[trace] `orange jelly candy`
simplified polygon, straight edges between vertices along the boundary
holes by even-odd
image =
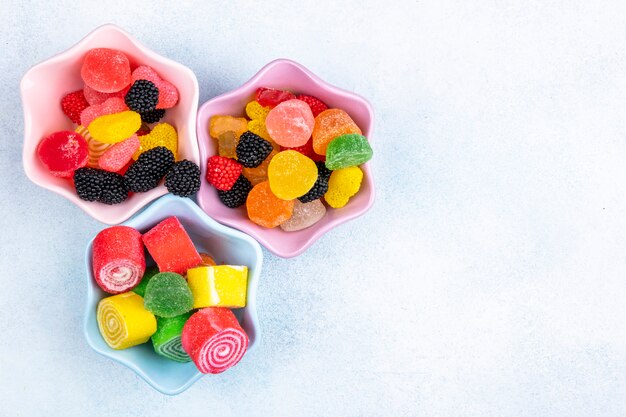
[[[294,200],[282,200],[275,196],[270,189],[268,181],[263,181],[255,186],[250,192],[247,198],[246,205],[248,217],[253,222],[263,227],[272,228],[276,227],[287,220],[292,216],[294,204]]]
[[[220,135],[226,132],[230,131],[234,132],[238,139],[244,132],[248,130],[248,126],[247,119],[242,117],[222,116],[219,115],[211,117],[209,125],[209,133],[211,137],[218,139]]]
[[[252,168],[243,167],[242,173],[250,182],[254,186],[261,182],[268,180],[268,167],[271,160],[278,152],[274,149],[258,167]]]
[[[362,131],[352,119],[344,110],[338,109],[328,109],[319,114],[315,119],[315,123],[312,135],[314,152],[320,155],[325,155],[329,143],[334,139],[341,135],[355,133],[361,135]]]
[[[214,260],[211,256],[206,253],[200,252],[199,254],[202,260],[202,262],[197,266],[216,266],[216,264]]]

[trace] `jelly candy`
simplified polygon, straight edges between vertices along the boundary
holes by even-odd
[[[364,136],[357,134],[347,134],[338,137],[331,141],[327,148],[326,155],[326,167],[331,170],[335,170],[348,167],[362,164],[370,160],[373,156],[373,152],[367,140]]]
[[[187,277],[189,286],[194,298],[193,308],[216,307],[221,307],[236,308],[245,307],[246,303],[248,268],[244,266],[219,265],[221,266],[201,266],[187,270]]]
[[[144,250],[140,234],[136,229],[125,226],[115,226],[102,230],[93,241],[92,258],[93,275],[98,285],[106,292],[116,294],[128,291],[138,285],[145,271],[145,263]]]
[[[230,131],[234,132],[238,139],[247,129],[248,131],[247,124],[248,124],[246,119],[242,117],[239,118],[230,116],[223,116],[220,115],[211,117],[209,125],[209,133],[211,137],[218,139],[220,135],[225,132]]]
[[[282,230],[289,232],[301,230],[309,227],[321,220],[324,216],[326,212],[326,209],[323,203],[319,199],[306,203],[302,203],[297,200],[294,201],[294,205],[292,217],[280,225]]]
[[[258,103],[262,106],[274,107],[283,102],[289,100],[295,99],[296,97],[294,94],[288,91],[281,90],[269,88],[261,87],[256,91],[255,98]]]
[[[141,118],[138,113],[131,111],[123,111],[125,112],[100,116],[89,124],[88,129],[93,138],[100,142],[107,143],[116,143],[128,138],[140,128],[141,124]]]
[[[147,342],[150,337],[156,332],[157,325],[155,316],[144,308],[144,301],[142,297],[133,292],[127,292],[102,299],[98,304],[97,309],[97,321],[100,332],[104,340],[110,348],[119,350],[124,349]]]
[[[281,151],[286,150],[293,150],[299,152],[315,161],[325,161],[325,155],[318,155],[313,149],[313,143],[311,138],[303,145],[298,147],[285,147],[281,146],[280,149]]]
[[[270,111],[265,120],[265,125],[270,136],[275,142],[282,146],[294,147],[303,145],[310,139],[315,123],[315,119],[308,104],[300,100],[294,99],[280,103]]]
[[[59,131],[43,138],[39,144],[37,150],[37,154],[40,160],[53,176],[64,178],[69,178],[73,176],[74,171],[86,165],[89,157],[87,141],[79,134],[71,131]]]
[[[228,131],[221,134],[218,139],[218,152],[219,156],[236,159],[236,147],[238,143],[238,139],[234,131]]]
[[[157,329],[151,338],[154,349],[156,353],[166,358],[174,361],[184,363],[192,360],[182,347],[181,340],[182,330],[184,325],[191,315],[189,312],[181,315],[169,318],[165,317],[157,317]]]
[[[80,124],[81,120],[80,116],[82,111],[89,106],[89,104],[86,99],[84,95],[82,90],[78,90],[68,94],[63,97],[61,101],[61,106],[64,113],[73,123]]]
[[[200,372],[205,373],[217,374],[223,372],[238,363],[246,352],[249,342],[248,336],[241,327],[232,311],[226,308],[209,307],[200,310],[191,316],[184,326],[181,339],[183,348],[189,355]]]
[[[100,104],[94,104],[84,109],[81,113],[80,119],[83,126],[88,126],[92,121],[101,116],[111,114],[127,111],[128,109],[123,99],[118,97],[112,97]]]
[[[340,109],[328,109],[319,114],[315,119],[315,125],[312,134],[314,151],[318,154],[325,155],[327,146],[332,140],[341,135],[355,133],[362,134],[361,130],[347,113]]]
[[[88,148],[89,157],[88,161],[87,166],[94,168],[99,168],[98,160],[105,150],[109,148],[112,144],[103,143],[99,142],[92,138],[88,130],[84,126],[80,125],[74,130],[79,134],[84,137],[87,142]]]
[[[271,109],[269,106],[264,107],[259,104],[255,99],[247,104],[245,110],[248,117],[252,120],[258,119],[260,120],[264,120]]]
[[[178,91],[174,85],[167,81],[162,79],[153,68],[144,65],[136,68],[132,73],[131,78],[132,82],[139,80],[147,80],[152,82],[156,86],[159,91],[158,102],[156,106],[157,109],[167,109],[176,105],[178,101],[179,97]]]
[[[87,85],[85,85],[83,89],[83,93],[85,97],[87,102],[91,105],[100,104],[104,102],[108,99],[114,97],[121,98],[123,99],[130,87],[130,83],[128,86],[121,90],[117,92],[111,93],[103,93],[95,90]]]
[[[202,260],[200,264],[197,266],[215,266],[216,264],[215,260],[211,256],[206,253],[200,252],[199,254]]]
[[[268,180],[255,185],[248,195],[246,202],[247,213],[250,220],[259,225],[264,227],[271,228],[276,227],[291,217],[294,204],[294,200],[283,200],[275,196],[271,191]]]
[[[193,296],[185,280],[181,275],[171,272],[160,272],[152,277],[148,283],[145,290],[144,303],[145,308],[149,311],[160,317],[174,317],[188,312],[192,309],[193,303]]]
[[[265,126],[265,120],[256,119],[248,122],[248,131],[249,131],[261,137],[269,142],[276,151],[280,150],[280,146],[271,138]]]
[[[242,173],[250,182],[253,186],[268,179],[267,171],[269,164],[271,160],[278,152],[273,150],[259,166],[253,168],[249,168],[243,167]]]
[[[167,271],[181,274],[185,273],[187,269],[197,266],[201,261],[200,256],[196,250],[192,241],[180,222],[175,216],[171,216],[159,223],[143,235],[143,241],[148,251],[158,266],[161,272]]]
[[[150,279],[159,272],[158,268],[156,267],[150,267],[145,270],[145,272],[140,282],[134,289],[133,287],[133,292],[134,292],[143,297],[145,294],[145,290]]]
[[[135,133],[131,137],[121,142],[116,143],[106,150],[101,156],[98,161],[100,168],[112,172],[118,172],[132,160],[132,156],[140,148],[140,142]]]
[[[178,143],[178,136],[175,128],[171,125],[167,123],[160,123],[153,128],[149,133],[139,137],[141,145],[138,151],[132,156],[135,160],[143,153],[151,149],[161,146],[165,147],[171,151],[176,159],[178,159],[177,155]]]
[[[275,156],[271,160],[268,167],[268,178],[272,193],[277,197],[284,200],[291,200],[302,196],[308,192],[316,182],[318,175],[318,170],[316,164],[309,158],[296,151],[289,150],[280,152]]]
[[[349,199],[359,191],[363,177],[363,173],[359,167],[354,166],[333,171],[328,182],[328,190],[324,196],[324,198],[329,205],[334,208],[340,208],[346,205]]]
[[[100,92],[107,93],[111,93],[119,91],[128,86],[131,80],[131,73],[129,61],[125,54],[120,51],[106,48],[96,48],[88,51],[84,58],[81,69],[81,76],[86,85]]]

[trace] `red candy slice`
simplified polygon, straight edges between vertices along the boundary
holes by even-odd
[[[120,51],[107,48],[96,48],[88,51],[84,58],[81,70],[81,75],[85,84],[97,91],[105,93],[113,93],[121,90],[130,85],[131,77],[130,63],[125,54]]]
[[[143,235],[143,241],[148,251],[159,267],[160,272],[174,272],[182,275],[190,268],[197,266],[202,260],[190,238],[180,222],[175,216],[171,216],[158,224]]]
[[[262,87],[257,90],[255,97],[256,101],[262,106],[265,107],[267,106],[274,107],[282,102],[297,98],[294,94],[288,91],[280,90],[269,88]]]
[[[82,89],[74,92],[70,93],[63,97],[61,103],[62,109],[64,113],[73,123],[80,124],[81,120],[80,117],[83,110],[89,106],[89,104],[84,95]]]
[[[114,172],[118,172],[124,168],[132,158],[134,154],[140,147],[140,141],[136,135],[132,135],[131,137],[121,142],[115,144],[110,147],[102,154],[98,160],[98,163],[101,168],[107,171]]]
[[[83,167],[87,164],[89,155],[87,143],[83,136],[75,132],[69,131],[60,131],[51,134],[43,139],[39,144],[37,150],[38,157],[41,161],[54,176],[65,178],[70,178],[76,169]]]

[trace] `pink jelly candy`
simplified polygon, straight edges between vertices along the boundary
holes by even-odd
[[[178,101],[179,97],[178,92],[175,86],[169,82],[160,78],[160,77],[154,69],[148,66],[138,66],[132,73],[132,83],[141,79],[150,81],[156,86],[159,91],[159,97],[156,109],[167,109],[173,107]]]
[[[80,134],[70,131],[58,131],[44,138],[39,144],[37,149],[37,153],[40,160],[54,176],[65,178],[71,178],[76,169],[86,166],[89,156],[87,142]]]
[[[123,99],[130,88],[130,85],[119,91],[114,93],[103,93],[95,90],[87,85],[85,85],[83,89],[83,93],[89,105],[100,104],[104,102],[108,99],[114,97],[118,97]]]
[[[288,91],[281,90],[269,88],[262,87],[257,90],[255,95],[255,99],[261,106],[265,107],[269,106],[274,107],[283,102],[289,100],[295,99],[296,97],[294,94]]]
[[[140,141],[135,133],[129,138],[121,142],[116,143],[107,149],[100,157],[98,161],[99,167],[107,171],[113,172],[117,172],[124,168],[132,158],[133,154],[140,148]]]
[[[107,93],[113,93],[121,90],[130,85],[131,77],[131,73],[129,60],[123,52],[117,50],[106,48],[96,48],[88,51],[85,56],[81,69],[81,76],[85,84],[100,92]]]
[[[127,111],[128,109],[123,98],[117,97],[112,97],[100,104],[95,104],[88,107],[81,112],[81,126],[88,126],[94,120],[101,116]]]
[[[306,144],[311,136],[315,122],[311,109],[308,104],[300,100],[295,99],[281,102],[269,112],[266,118],[265,122],[267,130],[271,138],[277,143],[282,146],[289,147],[298,147]]]

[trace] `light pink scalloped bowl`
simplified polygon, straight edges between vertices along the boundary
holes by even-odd
[[[324,81],[296,62],[283,59],[279,59],[269,63],[247,82],[237,89],[207,101],[199,109],[197,120],[197,133],[199,145],[202,176],[202,184],[197,196],[199,205],[209,216],[222,223],[238,229],[252,236],[274,254],[284,258],[294,257],[300,255],[325,233],[335,227],[365,213],[373,204],[375,192],[369,162],[361,166],[364,173],[363,183],[357,195],[351,198],[345,207],[338,209],[329,208],[326,215],[321,221],[310,227],[296,232],[285,232],[280,228],[269,229],[258,226],[248,219],[244,207],[234,209],[226,208],[218,198],[217,191],[205,181],[207,159],[217,153],[215,140],[208,135],[209,119],[215,115],[244,116],[245,105],[252,99],[258,87],[267,87],[290,90],[298,93],[316,96],[331,107],[344,109],[358,125],[371,143],[373,128],[373,110],[369,103],[362,97],[329,84]]]
[[[83,83],[80,74],[83,56],[90,48],[105,47],[121,50],[128,56],[132,66],[148,65],[154,68],[160,76],[174,84],[179,92],[179,102],[174,108],[166,110],[166,115],[162,121],[170,123],[176,128],[179,138],[178,148],[179,158],[199,162],[195,125],[199,92],[197,79],[192,71],[183,65],[159,55],[143,46],[130,35],[115,25],[104,25],[91,32],[75,45],[66,51],[54,56],[31,68],[23,77],[20,86],[25,120],[23,158],[23,166],[28,177],[36,184],[59,194],[73,202],[94,218],[106,224],[117,224],[127,219],[150,202],[168,192],[163,185],[145,193],[132,194],[124,203],[111,206],[96,202],[87,202],[78,197],[70,180],[54,177],[40,162],[36,154],[38,144],[42,138],[55,131],[64,130],[75,130],[75,125],[63,114],[60,104],[61,99],[65,94],[83,88]]]

